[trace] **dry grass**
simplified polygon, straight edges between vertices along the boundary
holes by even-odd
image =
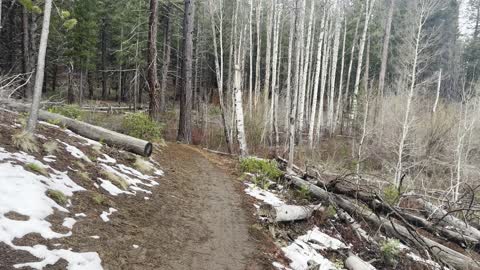
[[[38,173],[44,176],[48,176],[49,175],[46,169],[40,165],[35,163],[28,163],[24,165],[26,166],[25,167],[31,171]]]
[[[58,144],[56,141],[49,141],[45,143],[42,146],[45,152],[49,155],[54,155],[58,150],[59,149]]]
[[[40,151],[37,145],[37,142],[33,134],[22,131],[21,133],[13,135],[12,137],[12,141],[15,146],[19,149],[25,152],[35,153]]]
[[[147,174],[153,173],[154,169],[154,168],[153,164],[145,160],[139,156],[136,156],[136,159],[133,165],[134,165],[135,168],[141,172]]]
[[[109,171],[103,170],[100,173],[100,174],[119,188],[123,190],[127,190],[128,188],[128,184],[124,179],[117,175]]]

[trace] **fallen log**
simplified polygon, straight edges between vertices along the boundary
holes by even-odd
[[[308,219],[314,211],[321,209],[321,204],[314,206],[285,205],[273,206],[268,204],[264,204],[260,206],[259,212],[260,216],[267,218],[268,221],[272,223],[275,222],[284,222],[300,220]]]
[[[103,142],[110,146],[121,148],[126,150],[143,156],[148,157],[152,154],[153,148],[150,142],[112,131],[107,129],[76,120],[57,114],[56,114],[41,110],[39,112],[39,120],[45,121],[56,122],[65,127],[80,135],[90,139]],[[30,105],[2,100],[0,103],[14,110],[25,112],[30,111]]]
[[[449,248],[435,241],[417,233],[406,227],[395,222],[379,216],[367,209],[361,207],[339,195],[327,192],[321,188],[293,175],[286,175],[287,179],[290,179],[293,184],[298,187],[308,187],[311,193],[316,197],[322,200],[329,200],[347,212],[352,215],[357,215],[361,217],[366,221],[377,226],[386,232],[389,236],[395,236],[403,241],[412,243],[420,249],[427,249],[431,255],[440,260],[445,264],[461,270],[480,270],[480,263],[471,258]]]
[[[377,269],[367,262],[364,261],[359,257],[350,252],[349,251],[349,255],[345,261],[345,267],[349,270],[372,270]]]

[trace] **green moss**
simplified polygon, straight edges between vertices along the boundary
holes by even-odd
[[[337,214],[337,210],[336,209],[333,205],[329,205],[325,211],[325,214],[327,218],[332,218]]]
[[[48,174],[47,170],[43,167],[35,163],[29,163],[25,164],[26,168],[30,170],[31,171],[38,173],[45,176],[48,176]]]
[[[47,189],[47,196],[49,197],[57,203],[64,206],[65,205],[67,204],[68,200],[67,196],[62,192],[58,190],[49,189],[48,191]]]
[[[309,187],[310,186],[304,185],[302,187],[297,190],[297,192],[298,196],[302,199],[309,200],[311,199],[311,192]]]

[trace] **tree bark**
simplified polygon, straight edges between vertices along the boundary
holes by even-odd
[[[163,61],[161,73],[160,96],[160,111],[165,113],[166,109],[166,91],[168,80],[168,70],[170,65],[171,57],[171,18],[171,13],[172,5],[170,2],[166,7],[165,15],[164,20],[165,20],[164,25],[164,31],[163,36],[164,34],[163,55]]]
[[[183,38],[184,42],[183,49],[183,54],[182,77],[183,77],[182,92],[180,102],[180,113],[179,126],[177,140],[186,143],[190,144],[192,141],[191,133],[192,117],[192,68],[193,42],[194,20],[195,0],[184,0],[184,9]]]
[[[154,120],[159,121],[161,112],[160,113],[159,89],[159,85],[157,75],[157,31],[158,27],[157,23],[158,19],[158,0],[150,0],[150,13],[149,20],[148,43],[148,54],[147,61],[148,65],[147,74],[147,78],[149,90],[150,102],[149,107],[149,111],[150,117]]]
[[[33,134],[37,124],[39,108],[42,92],[42,88],[44,77],[45,58],[46,54],[50,23],[50,18],[52,6],[52,0],[45,0],[42,29],[41,33],[39,50],[37,62],[37,68],[34,87],[33,99],[30,112],[25,131],[30,134]]]

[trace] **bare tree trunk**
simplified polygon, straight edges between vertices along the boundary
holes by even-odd
[[[235,97],[235,108],[237,135],[237,140],[239,144],[240,152],[241,157],[244,157],[248,155],[248,151],[244,127],[243,102],[241,86],[242,77],[241,79],[242,73],[241,63],[243,58],[242,47],[242,37],[243,33],[241,31],[239,42],[236,59],[234,67],[235,72],[233,84]]]
[[[333,53],[331,66],[330,79],[331,79],[330,84],[330,90],[328,106],[327,125],[331,134],[333,133],[334,125],[334,105],[335,89],[336,75],[338,59],[339,45],[340,39],[341,17],[339,8],[336,8],[334,16],[336,17],[335,20],[334,41],[333,48]],[[341,91],[339,87],[339,96]]]
[[[30,43],[32,42],[29,40],[34,37],[30,37],[30,31],[29,14],[25,7],[22,7],[22,16],[23,48],[23,72],[28,73],[33,72],[34,65],[33,62]],[[32,99],[33,93],[33,83],[30,79],[25,86],[24,95],[28,101]]]
[[[366,63],[364,80],[365,102],[363,115],[363,119],[362,132],[358,146],[357,160],[356,165],[356,171],[357,175],[360,175],[360,167],[363,160],[362,159],[362,154],[363,146],[365,139],[367,135],[367,125],[369,109],[369,81],[368,75],[370,59],[369,55],[370,53],[370,39],[368,36],[368,40],[366,52]]]
[[[255,77],[254,102],[254,107],[256,108],[261,91],[260,88],[261,88],[260,77],[261,51],[261,9],[262,1],[258,1],[258,3],[256,13],[256,22],[257,40],[256,61]]]
[[[342,105],[344,99],[343,84],[344,73],[345,57],[346,42],[347,32],[347,17],[344,9],[344,15],[343,13],[344,21],[344,33],[343,37],[342,54],[341,68],[340,75],[338,93],[336,108],[334,119],[333,128],[332,133],[335,133],[341,113],[340,109]],[[345,93],[346,96],[349,93]]]
[[[148,65],[147,74],[147,79],[149,90],[150,101],[149,108],[149,114],[152,119],[158,121],[160,120],[160,105],[158,93],[159,88],[159,84],[157,76],[157,46],[158,12],[158,0],[150,0],[150,14],[149,21],[148,44],[148,54],[147,61]]]
[[[179,141],[190,144],[192,141],[191,135],[192,109],[192,66],[193,44],[194,18],[195,4],[195,0],[184,0],[184,19],[183,34],[184,38],[183,55],[183,65],[182,70],[183,78],[182,93],[180,103],[180,114],[179,127],[177,139]]]
[[[318,141],[320,140],[321,132],[323,124],[324,102],[325,92],[327,80],[327,75],[329,60],[331,44],[330,39],[332,23],[330,17],[329,13],[326,20],[326,32],[329,35],[325,38],[324,47],[323,57],[322,64],[322,72],[320,86],[320,93],[319,110],[316,131],[316,137]]]
[[[288,154],[289,152],[287,169],[292,170],[294,160],[295,144],[295,138],[297,110],[298,95],[300,79],[301,71],[301,67],[300,63],[301,55],[303,44],[303,36],[305,5],[305,0],[296,0],[296,23],[295,46],[295,51],[296,49],[295,58],[294,72],[293,83],[293,98],[290,113],[289,134],[288,132],[289,141]]]
[[[382,53],[381,64],[379,78],[379,86],[378,90],[380,94],[381,100],[382,102],[383,100],[385,83],[386,69],[387,69],[388,53],[390,40],[392,20],[393,18],[394,8],[395,4],[395,0],[390,0],[390,4],[387,17],[386,19],[384,36]]]
[[[101,58],[102,78],[102,94],[101,92],[102,99],[106,99],[107,87],[107,75],[106,70],[107,54],[106,33],[106,19],[102,18],[101,29]]]
[[[318,42],[317,52],[316,65],[314,82],[313,91],[312,104],[310,120],[309,127],[308,140],[310,148],[314,147],[313,146],[313,142],[314,138],[313,138],[315,126],[316,113],[317,107],[318,89],[320,78],[321,69],[322,55],[322,50],[324,41],[325,29],[325,21],[328,19],[325,8],[321,20],[321,25],[320,34]]]
[[[213,12],[213,1],[209,1],[210,8],[209,6],[210,11],[212,35],[214,46],[215,68],[216,77],[218,89],[223,129],[228,151],[229,153],[233,153],[232,148],[232,144],[229,135],[229,127],[227,122],[226,111],[224,100],[224,92],[223,94],[224,83],[223,76],[224,78],[223,46],[223,1],[219,1],[222,6],[219,10],[220,10],[219,26],[218,28],[219,36],[219,45],[220,53],[218,50],[216,34],[215,18],[215,14]]]
[[[166,97],[165,97],[168,80],[168,72],[170,64],[171,56],[171,23],[170,21],[172,5],[170,2],[166,7],[165,16],[164,33],[163,56],[163,61],[161,73],[160,96],[160,112],[166,112]]]
[[[265,69],[264,92],[263,90],[264,102],[264,108],[265,112],[264,116],[266,121],[268,121],[267,116],[268,118],[268,101],[270,85],[271,68],[272,68],[271,58],[272,51],[271,46],[272,48],[272,28],[276,14],[275,5],[275,0],[270,1],[270,10],[267,11],[268,16],[267,16],[266,39],[266,50]]]
[[[277,81],[277,68],[278,58],[279,40],[279,36],[280,32],[279,29],[281,22],[281,18],[282,10],[275,5],[276,14],[275,16],[276,18],[274,22],[273,33],[273,44],[272,67],[272,78],[271,91],[272,95],[270,107],[270,112],[269,121],[270,123],[269,130],[273,132],[276,125],[274,122],[276,118],[275,117],[276,111],[275,104],[275,100],[278,94]],[[276,138],[276,133],[275,136]]]
[[[354,36],[351,49],[349,65],[347,75],[346,88],[345,93],[345,98],[346,98],[343,102],[343,104],[347,104],[347,97],[349,96],[350,88],[349,90],[350,84],[351,72],[352,72],[354,56],[356,46],[358,39],[358,32],[360,20],[359,16],[357,19]],[[344,125],[344,118],[342,118],[342,123],[341,128],[343,133]],[[362,7],[363,9],[363,4]]]
[[[306,48],[304,54],[304,61],[302,69],[300,78],[299,91],[299,98],[297,111],[298,129],[300,139],[303,133],[304,125],[304,115],[305,101],[306,81],[308,73],[308,69],[310,65],[310,48],[312,36],[312,30],[314,22],[314,15],[313,17],[315,6],[315,1],[311,1],[310,12],[307,34]]]
[[[250,117],[252,117],[253,96],[253,42],[253,32],[252,28],[253,6],[253,0],[249,0],[250,10],[248,23],[249,27],[249,71],[248,92],[248,112]]]
[[[440,93],[441,86],[442,74],[442,69],[440,69],[439,74],[437,86],[436,96],[432,111],[434,115],[436,113],[436,109],[438,104]]]
[[[361,76],[362,66],[365,47],[368,30],[371,15],[375,4],[375,0],[366,0],[365,11],[365,18],[364,27],[361,39],[360,38],[359,53],[358,62],[353,94],[352,99],[351,117],[350,121],[351,121],[350,129],[352,130],[357,114],[357,101]]]
[[[38,118],[39,108],[42,92],[42,88],[44,76],[45,59],[49,32],[51,11],[52,7],[52,0],[45,0],[45,4],[43,14],[43,21],[40,42],[38,57],[37,62],[37,70],[35,80],[33,97],[31,109],[27,123],[25,132],[32,135],[35,130]]]
[[[286,110],[285,111],[285,129],[288,130],[289,124],[290,110],[292,102],[291,99],[291,91],[292,93],[291,84],[291,79],[292,61],[293,47],[295,31],[295,16],[290,23],[289,40],[288,48],[287,71],[286,87],[285,92],[286,90],[285,106]]]

